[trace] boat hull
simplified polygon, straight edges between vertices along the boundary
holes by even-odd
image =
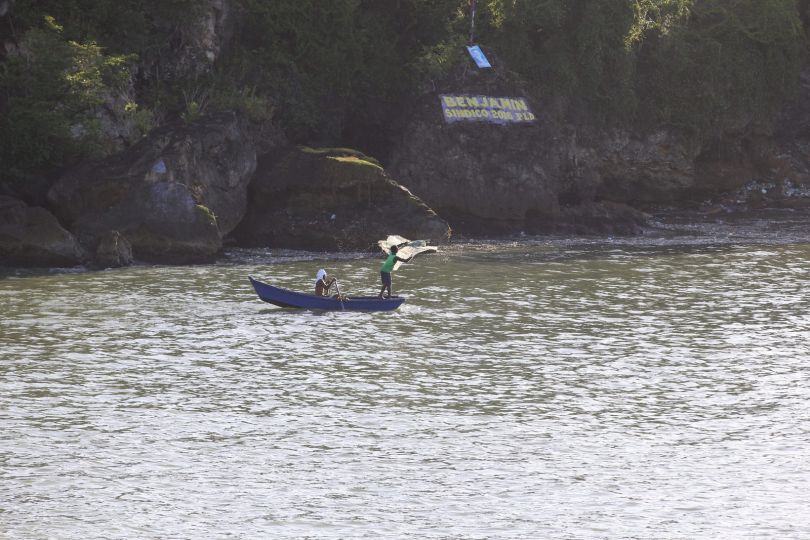
[[[250,281],[260,299],[271,304],[281,307],[288,308],[339,311],[393,311],[406,301],[404,297],[393,297],[389,299],[381,299],[377,297],[349,297],[343,300],[332,297],[323,297],[292,291],[266,284],[249,276]]]

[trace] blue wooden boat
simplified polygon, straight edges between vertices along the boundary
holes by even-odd
[[[405,301],[404,297],[395,296],[388,299],[381,299],[377,296],[367,297],[346,297],[342,300],[334,297],[321,297],[309,294],[292,291],[267,284],[248,276],[259,298],[264,301],[280,307],[323,310],[354,311],[389,311],[397,309]]]

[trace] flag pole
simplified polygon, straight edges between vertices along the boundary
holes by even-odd
[[[470,18],[471,20],[470,31],[469,44],[472,45],[474,44],[474,28],[476,8],[476,0],[470,0],[470,10],[471,14]]]

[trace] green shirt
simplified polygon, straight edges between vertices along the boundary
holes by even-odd
[[[393,268],[397,261],[397,257],[395,253],[390,253],[380,269],[381,272],[385,272],[390,273],[393,269]]]

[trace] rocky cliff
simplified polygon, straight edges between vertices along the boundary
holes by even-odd
[[[207,116],[188,114],[158,127],[136,144],[132,117],[121,114],[124,102],[133,98],[138,84],[181,85],[210,76],[238,33],[238,11],[231,0],[205,0],[156,56],[143,57],[120,95],[108,96],[96,116],[115,153],[105,159],[71,164],[52,187],[42,173],[4,203],[0,244],[1,264],[69,264],[84,260],[111,267],[139,260],[182,263],[209,260],[221,251],[224,238],[238,245],[337,250],[365,249],[390,233],[442,242],[453,231],[468,235],[507,235],[517,233],[632,234],[642,232],[651,215],[665,208],[688,208],[709,212],[727,212],[777,206],[798,209],[810,207],[810,66],[804,69],[799,93],[772,123],[755,123],[753,114],[742,114],[729,130],[711,139],[698,139],[670,126],[640,127],[597,123],[559,96],[543,95],[494,57],[494,69],[478,70],[469,60],[434,82],[432,89],[389,107],[400,112],[390,142],[378,141],[383,164],[357,151],[296,148],[289,145],[271,113],[249,123],[241,113],[225,112]],[[537,119],[523,123],[445,122],[440,99],[446,94],[524,97]],[[15,3],[0,0],[0,16]]]
[[[530,123],[500,125],[486,122],[447,123],[442,112],[440,96],[449,94],[526,97],[530,94],[519,77],[500,66],[484,71],[462,67],[437,86],[436,90],[422,96],[412,104],[392,153],[390,172],[446,218],[457,231],[468,234],[496,234],[522,232],[633,233],[644,220],[643,214],[626,205],[631,201],[618,196],[620,191],[632,189],[621,185],[647,181],[651,198],[673,184],[679,186],[689,182],[691,163],[681,155],[682,150],[667,144],[666,137],[634,138],[623,132],[603,133],[565,121],[556,104],[527,99],[537,119]],[[651,180],[662,177],[658,186]]]
[[[594,125],[575,117],[560,100],[529,99],[538,120],[531,125],[445,122],[439,96],[449,94],[504,96],[531,96],[520,79],[503,66],[483,71],[468,67],[461,68],[412,103],[402,121],[400,135],[392,150],[389,171],[448,220],[455,231],[468,234],[529,232],[534,233],[554,232],[586,234],[632,234],[641,231],[651,212],[661,208],[688,208],[734,203],[738,209],[764,204],[803,206],[810,191],[810,143],[808,139],[810,84],[805,83],[802,94],[791,104],[771,131],[743,127],[723,140],[698,141],[672,129],[649,130]]]

